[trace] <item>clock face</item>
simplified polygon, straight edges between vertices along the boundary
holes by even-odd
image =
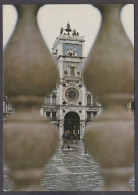
[[[68,88],[65,93],[66,98],[71,101],[74,101],[78,99],[79,95],[79,93],[77,89],[73,88]]]

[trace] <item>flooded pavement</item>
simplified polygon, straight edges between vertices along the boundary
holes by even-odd
[[[81,140],[69,140],[69,142],[68,142],[71,147],[71,149],[67,149],[66,146],[62,151],[62,145],[63,141],[61,140],[60,139],[58,147],[55,153],[49,162],[45,166],[45,175],[42,179],[40,183],[41,186],[47,191],[94,191],[101,187],[103,184],[103,180],[100,174],[99,173],[99,165],[93,160],[92,156],[87,153],[85,154],[84,142]],[[5,166],[4,177],[4,189],[7,190],[12,190],[13,184],[7,177],[7,169]],[[130,182],[133,187],[134,185],[134,177],[132,177]]]
[[[84,143],[81,139],[80,141],[71,140],[68,142],[71,147],[70,151],[66,148],[62,150],[62,140],[60,140],[59,145],[59,146],[56,153],[46,166],[45,169],[46,169],[46,173],[45,177],[41,180],[41,185],[48,190],[57,191],[90,191],[95,190],[100,187],[103,183],[102,177],[100,175],[98,171],[98,169],[99,165],[95,162],[89,154],[85,154]]]

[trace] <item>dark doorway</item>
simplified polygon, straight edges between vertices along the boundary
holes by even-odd
[[[70,112],[66,114],[64,118],[64,132],[68,130],[70,135],[70,139],[80,139],[80,118],[78,114],[74,112]]]

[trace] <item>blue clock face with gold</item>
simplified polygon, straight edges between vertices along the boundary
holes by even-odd
[[[79,95],[79,94],[78,90],[72,87],[70,88],[68,88],[65,93],[66,98],[70,101],[74,101],[78,99]]]
[[[79,56],[79,58],[82,54],[82,49],[81,45],[77,44],[67,44],[67,43],[63,45],[63,55],[75,57],[73,56]]]

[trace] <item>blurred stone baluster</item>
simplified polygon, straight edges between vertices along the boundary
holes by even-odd
[[[58,74],[55,63],[49,51],[42,38],[37,25],[36,19],[36,15],[40,5],[15,5],[18,12],[18,21],[14,32],[7,46],[4,51],[4,94],[9,97],[9,102],[15,107],[15,113],[6,119],[4,125],[4,160],[6,165],[10,168],[9,175],[11,179],[15,182],[15,186],[13,190],[23,191],[43,190],[39,184],[44,172],[43,168],[49,159],[53,154],[56,148],[58,140],[58,133],[54,126],[48,123],[47,121],[40,117],[39,110],[44,96],[50,92],[56,84]]]
[[[87,147],[89,152],[101,166],[101,170],[100,171],[104,179],[104,184],[103,188],[98,190],[109,191],[121,191],[134,190],[128,185],[128,180],[134,172],[133,162],[134,164],[134,119],[132,114],[126,110],[126,104],[131,98],[134,92],[134,53],[133,48],[125,33],[120,21],[120,12],[123,5],[121,4],[100,4],[95,5],[100,11],[102,15],[102,22],[100,30],[94,45],[90,52],[85,64],[84,71],[84,77],[85,83],[89,90],[98,96],[99,102],[103,104],[104,110],[101,115],[93,120],[86,130],[84,137]]]

